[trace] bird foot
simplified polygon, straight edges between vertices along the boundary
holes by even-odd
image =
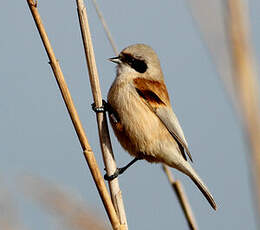
[[[115,172],[111,175],[109,177],[106,173],[104,176],[104,179],[108,181],[110,181],[116,178],[124,172],[127,168],[128,167],[124,167],[120,168],[117,168]]]
[[[108,181],[110,181],[116,178],[120,175],[124,173],[124,171],[126,171],[130,166],[136,162],[136,161],[144,159],[141,157],[137,157],[135,158],[129,163],[125,166],[121,168],[117,168],[115,172],[111,175],[109,177],[106,173],[104,176],[104,179]]]
[[[104,112],[108,111],[108,103],[104,100],[102,100],[102,106],[98,107],[97,107],[95,103],[93,103],[91,104],[92,108],[93,111],[97,113]]]

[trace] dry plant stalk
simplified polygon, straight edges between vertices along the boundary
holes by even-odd
[[[196,230],[197,229],[196,224],[196,222],[193,215],[191,207],[182,185],[180,181],[178,181],[174,182],[173,178],[169,169],[168,166],[167,166],[163,164],[163,169],[170,183],[173,187],[176,195],[180,203],[184,213],[189,226],[192,230]],[[97,13],[99,17],[105,31],[107,37],[116,56],[118,53],[116,46],[109,29],[103,16],[100,10],[96,1],[97,0],[92,0],[93,3],[95,7]]]
[[[14,201],[11,195],[10,196],[10,191],[7,190],[4,184],[1,183],[0,198],[0,229],[9,230],[26,230],[26,229],[20,219],[18,211]]]
[[[22,182],[22,186],[25,193],[31,199],[33,199],[38,202],[43,207],[47,209],[52,215],[54,214],[61,218],[62,222],[66,229],[90,230],[106,230],[105,226],[102,220],[101,220],[84,205],[82,204],[82,200],[75,198],[75,194],[70,194],[65,191],[55,184],[49,182],[40,177],[36,177],[27,175],[24,177],[18,177],[19,182]]]
[[[225,22],[225,18],[224,9],[226,9],[226,1],[210,1],[200,0],[196,1],[192,0],[187,0],[187,6],[190,11],[191,15],[196,23],[195,25],[198,29],[202,36],[202,42],[205,43],[207,48],[210,53],[211,59],[215,65],[215,66],[225,90],[226,96],[228,96],[230,101],[228,101],[233,108],[235,112],[239,112],[239,107],[238,103],[236,99],[236,95],[232,79],[232,66],[230,53],[227,36],[227,30],[223,25]]]
[[[172,187],[175,192],[179,202],[181,206],[187,221],[190,229],[192,230],[196,230],[198,229],[193,213],[191,208],[189,202],[182,185],[180,181],[174,179],[170,170],[167,166],[163,164],[162,166],[165,173]]]
[[[92,92],[95,104],[98,107],[102,106],[102,98],[98,75],[93,48],[90,31],[87,16],[86,8],[84,4],[83,0],[76,0],[81,31],[82,37],[85,53],[88,69]],[[117,169],[115,161],[110,138],[109,133],[107,121],[106,114],[102,112],[98,112],[100,113],[96,113],[98,126],[100,143],[103,156],[103,158],[107,173],[110,177]],[[109,186],[112,199],[115,208],[119,218],[120,224],[126,228],[124,229],[128,229],[126,216],[121,192],[118,181],[118,178],[114,178],[116,179],[109,181]]]
[[[117,54],[118,56],[118,51],[115,43],[113,39],[109,29],[105,20],[100,10],[96,1],[97,0],[92,0],[93,3],[99,18],[102,24],[108,39],[111,46],[116,56]]]
[[[49,58],[52,69],[55,77],[60,89],[62,96],[67,108],[77,134],[81,145],[83,150],[84,155],[90,169],[93,178],[98,190],[100,196],[103,202],[104,206],[114,230],[119,230],[123,229],[120,224],[119,220],[104,181],[95,159],[94,154],[89,144],[77,112],[73,102],[62,72],[59,64],[55,56],[54,52],[52,48],[46,32],[42,23],[37,7],[37,3],[33,0],[27,0],[27,2],[33,17],[46,51]]]
[[[257,86],[256,73],[254,67],[250,44],[249,45],[248,20],[244,14],[246,6],[239,0],[228,0],[229,18],[228,24],[229,28],[229,33],[231,44],[231,50],[233,57],[234,73],[234,77],[233,79],[243,118],[244,126],[248,139],[249,143],[248,143],[251,150],[251,158],[255,184],[256,192],[258,199],[258,210],[260,214],[260,124],[259,101],[259,96]]]

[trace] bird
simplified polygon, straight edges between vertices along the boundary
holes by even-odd
[[[115,135],[123,148],[131,155],[136,158],[128,166],[139,159],[144,159],[149,162],[165,164],[180,171],[190,177],[208,201],[214,210],[217,210],[216,202],[206,186],[188,161],[187,155],[192,163],[192,158],[182,129],[176,115],[173,111],[164,78],[159,59],[155,51],[149,46],[145,44],[134,44],[123,49],[117,57],[110,58],[109,60],[117,64],[116,72],[116,76],[110,88],[107,96],[107,100],[109,115],[109,119]]]

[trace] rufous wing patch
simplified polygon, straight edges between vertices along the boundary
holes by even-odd
[[[167,90],[165,85],[163,81],[159,81],[143,79],[144,78],[136,78],[133,80],[137,93],[144,99],[154,108],[164,105],[165,106],[169,104],[169,98]]]

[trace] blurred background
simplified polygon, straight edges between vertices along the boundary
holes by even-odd
[[[230,4],[235,1],[178,0],[158,1],[152,0],[134,1],[103,1],[98,2],[117,45],[120,50],[133,43],[145,43],[154,48],[160,59],[172,104],[182,126],[194,160],[194,166],[213,194],[218,205],[217,212],[213,211],[200,192],[188,178],[173,169],[174,177],[182,181],[194,212],[199,229],[259,229],[257,209],[257,203],[252,162],[257,162],[257,157],[250,153],[256,150],[258,133],[248,135],[248,129],[258,127],[258,97],[250,86],[257,86],[259,80],[260,48],[260,1],[254,0],[242,1],[242,16],[245,20],[245,30],[249,43],[245,42],[239,32],[241,18],[231,17]],[[26,1],[5,1],[1,2],[0,25],[1,30],[0,43],[1,82],[0,87],[1,141],[0,162],[0,229],[50,230],[65,229],[95,229],[84,227],[72,218],[90,216],[109,229],[110,225],[92,179],[76,135],[54,78]],[[59,61],[90,143],[102,171],[104,167],[102,161],[96,122],[96,116],[91,109],[92,97],[81,39],[75,1],[61,0],[38,0],[38,8],[56,55]],[[125,205],[129,229],[189,229],[177,199],[169,185],[160,165],[138,162],[119,179]],[[106,60],[114,55],[91,1],[87,0],[86,4],[96,59],[104,99],[115,76],[115,65]],[[125,165],[131,158],[121,147],[110,130],[114,151],[118,166]],[[247,73],[241,66],[249,70],[248,79],[241,80],[240,74]],[[237,41],[235,34],[244,41],[232,46],[230,42]],[[246,94],[235,92],[245,89]],[[247,112],[251,108],[255,109],[253,113]],[[248,56],[251,62],[245,61]]]

